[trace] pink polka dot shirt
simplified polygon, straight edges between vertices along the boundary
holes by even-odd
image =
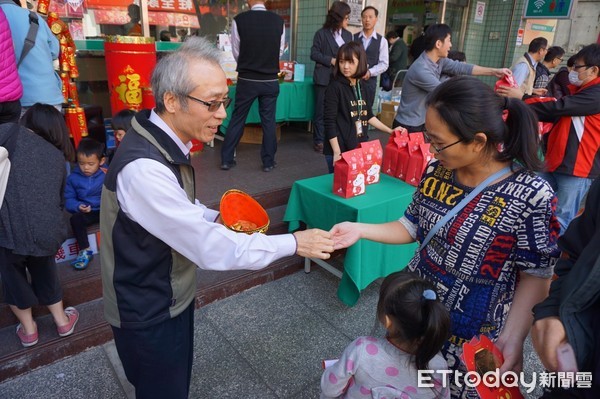
[[[359,337],[346,348],[339,360],[324,371],[321,381],[321,399],[334,398],[357,399],[386,399],[450,398],[449,388],[442,388],[442,374],[433,374],[434,388],[417,387],[418,378],[416,366],[411,359],[411,355],[397,348],[384,338],[364,337]],[[438,370],[448,369],[447,363],[439,353],[429,363],[429,369]],[[447,380],[444,386],[448,387]]]

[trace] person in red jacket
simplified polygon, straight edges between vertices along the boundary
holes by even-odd
[[[572,70],[569,74],[570,88],[572,94],[561,98],[556,101],[538,102],[529,105],[537,114],[540,121],[555,124],[548,135],[546,158],[546,172],[543,177],[554,187],[558,200],[556,215],[561,226],[561,234],[565,231],[569,223],[574,219],[581,207],[593,180],[600,176],[600,44],[590,44],[578,52],[574,57],[575,61]],[[500,88],[497,92],[503,95],[519,97],[523,95],[508,88]]]
[[[0,78],[0,124],[10,122],[17,123],[20,117],[21,109],[20,99],[23,93],[23,88],[18,74],[16,58],[12,40],[10,26],[4,13],[0,7],[0,68],[3,72]]]

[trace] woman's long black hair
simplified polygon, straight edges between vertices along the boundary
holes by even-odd
[[[20,124],[28,128],[41,137],[53,145],[63,153],[66,160],[71,162],[75,161],[75,151],[69,139],[69,133],[63,115],[52,105],[36,103],[27,110],[21,119]]]
[[[543,164],[539,157],[539,148],[540,142],[537,116],[529,107],[520,100],[501,97],[494,92],[490,87],[477,78],[465,76],[459,76],[450,79],[441,84],[427,96],[426,106],[436,110],[451,132],[468,144],[474,140],[477,133],[484,133],[487,137],[487,149],[497,160],[502,162],[516,160],[525,168],[532,171],[542,170]],[[506,122],[502,118],[504,110],[508,111]]]
[[[351,9],[347,3],[339,1],[334,1],[329,10],[327,14],[325,22],[323,28],[327,29],[336,30],[340,29],[344,20],[346,16],[350,15]]]

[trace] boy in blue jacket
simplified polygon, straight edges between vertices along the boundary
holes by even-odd
[[[90,248],[87,233],[87,226],[99,222],[99,216],[101,193],[106,173],[106,169],[102,166],[105,161],[103,144],[91,138],[84,138],[80,143],[77,149],[77,164],[67,179],[65,194],[66,208],[72,215],[70,219],[71,226],[80,250],[76,259],[71,263],[75,269],[80,270],[86,269],[94,253]]]

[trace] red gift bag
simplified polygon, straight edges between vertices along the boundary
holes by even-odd
[[[419,144],[424,143],[423,133],[419,132],[414,133],[410,133],[407,145],[402,148],[398,153],[398,157],[395,177],[405,181],[409,172],[409,163],[411,155],[410,156],[409,148]]]
[[[406,129],[402,129],[398,130],[395,130],[390,137],[384,149],[382,168],[383,173],[385,173],[391,176],[395,176],[397,161],[397,156],[399,148],[407,145],[408,139],[408,133]]]
[[[378,183],[380,179],[380,172],[382,163],[383,155],[383,151],[379,140],[374,140],[360,143],[360,147],[361,147],[363,151],[364,161],[364,168],[366,172],[366,185]]]
[[[430,144],[416,141],[413,141],[408,144],[409,158],[405,181],[414,186],[418,186],[425,168],[432,158],[432,155],[430,151]]]
[[[495,84],[495,91],[497,91],[500,86],[506,86],[512,88],[517,88],[519,87],[516,82],[513,76],[511,75],[504,75],[503,78],[499,79]]]
[[[333,193],[342,197],[347,198],[360,195],[365,193],[365,172],[364,165],[363,150],[359,148],[345,152],[341,154],[341,159],[334,163],[334,178]]]
[[[281,61],[279,62],[280,66],[280,71],[285,73],[284,77],[284,81],[293,81],[294,70],[295,68],[295,63],[292,61]]]

